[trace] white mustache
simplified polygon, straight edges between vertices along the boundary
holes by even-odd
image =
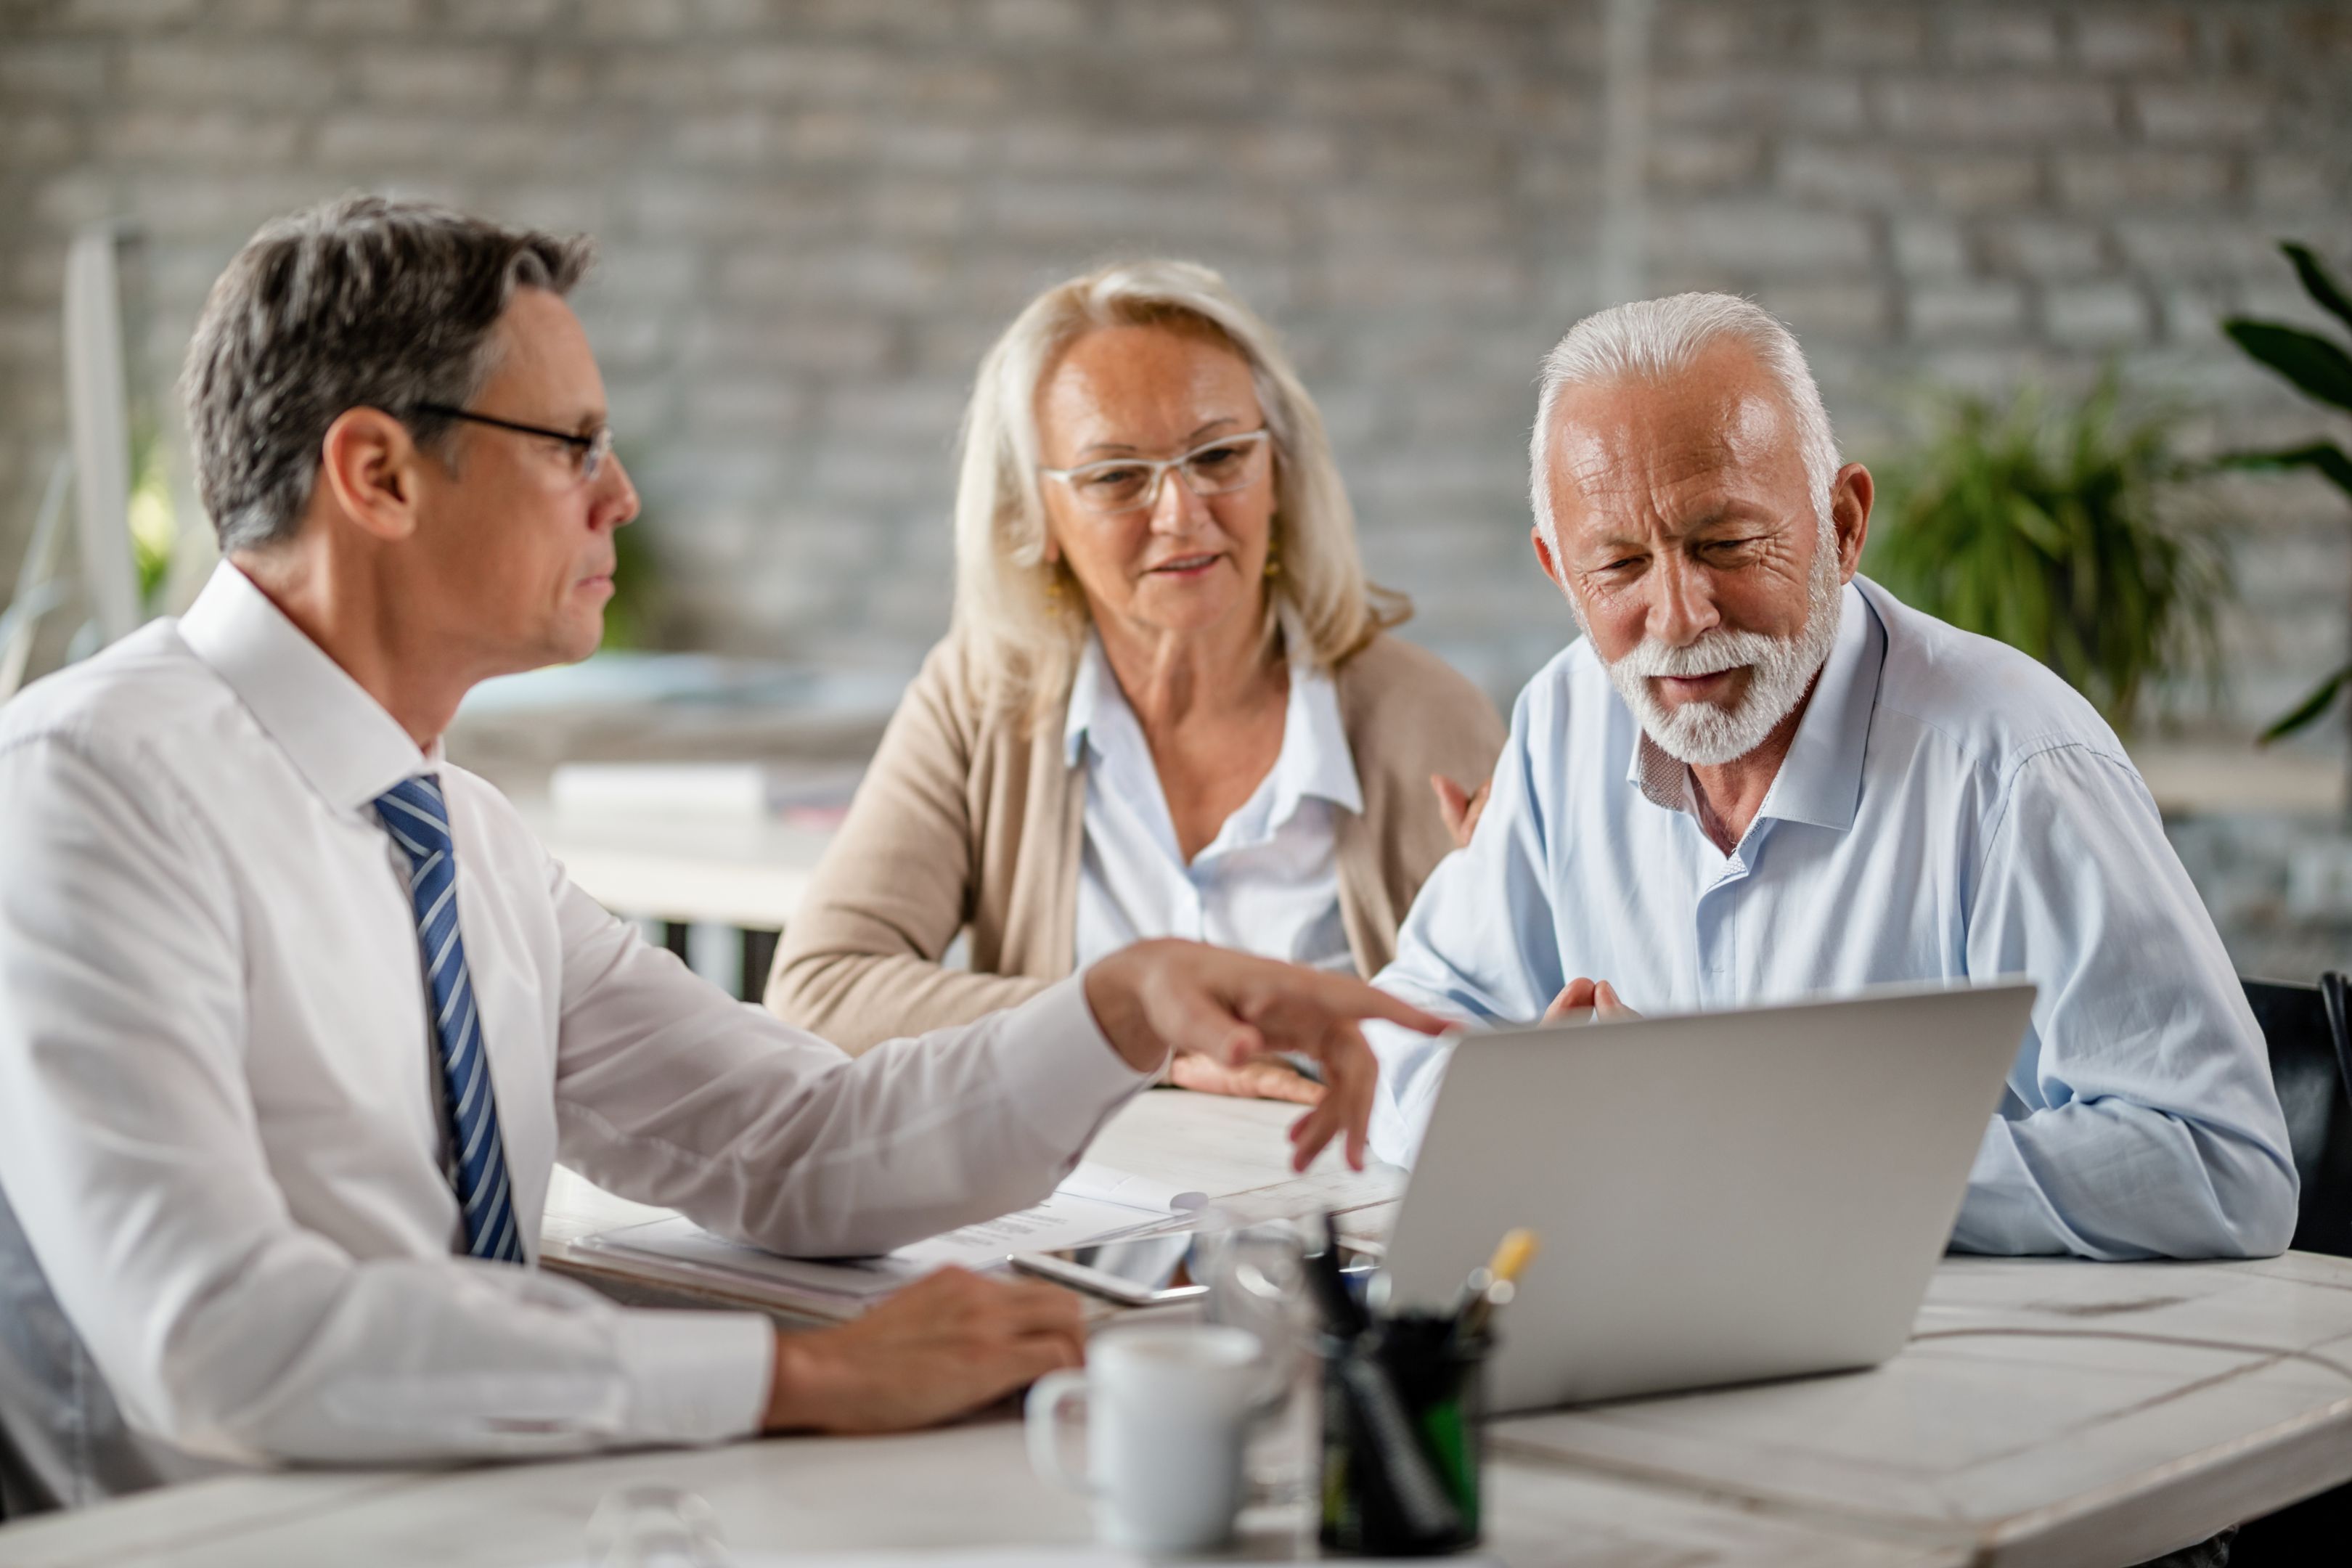
[[[1627,676],[1643,679],[1662,677],[1693,678],[1709,676],[1760,664],[1786,648],[1785,640],[1753,632],[1717,628],[1682,647],[1672,647],[1646,638],[1615,662],[1615,669]]]

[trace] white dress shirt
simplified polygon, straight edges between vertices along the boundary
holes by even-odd
[[[458,858],[457,902],[520,1232],[532,1253],[551,1166],[558,1158],[622,1194],[679,1209],[722,1235],[802,1255],[867,1253],[1036,1201],[1068,1170],[1106,1114],[1142,1083],[1101,1037],[1074,978],[1013,1012],[851,1058],[699,980],[574,889],[495,789],[417,748],[395,721],[236,569],[224,563],[184,619],[154,623],[107,652],[27,690],[0,714],[0,1436],[56,1500],[73,1501],[189,1471],[191,1459],[388,1461],[720,1439],[754,1429],[769,1388],[772,1331],[759,1315],[630,1310],[531,1268],[462,1259],[406,867],[370,804],[389,784],[430,769],[443,781]]]
[[[2013,648],[1948,627],[1861,578],[1843,592],[1840,630],[1789,752],[1745,836],[1727,856],[1695,819],[1687,769],[1650,744],[1587,640],[1572,644],[1526,686],[1473,844],[1441,865],[1418,897],[1379,986],[1425,1007],[1479,1025],[1533,1022],[1570,978],[1608,979],[1629,1007],[1653,1013],[1726,1009],[1847,992],[1876,983],[2027,975],[2040,989],[2000,1110],[1988,1123],[1952,1240],[1965,1250],[2124,1258],[2260,1256],[2283,1250],[2296,1223],[2297,1177],[2262,1037],[2211,921],[2168,841],[2150,795],[2107,724],[2053,673]],[[1453,1047],[1378,1024],[1367,1030],[1384,1063],[1372,1146],[1402,1163],[1413,1155]]]
[[[1096,637],[1091,634],[1073,684],[1065,731],[1066,763],[1087,763],[1083,833],[1075,926],[1076,963],[1080,967],[1141,939],[1168,936],[1190,939],[1312,967],[1354,973],[1342,919],[1336,854],[1337,812],[1361,813],[1361,792],[1330,677],[1293,653],[1284,735],[1278,758],[1248,800],[1225,820],[1216,837],[1187,863],[1146,737]],[[1299,650],[1304,640],[1286,620],[1286,644]]]

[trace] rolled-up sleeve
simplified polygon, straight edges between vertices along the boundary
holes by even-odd
[[[2297,1180],[2263,1037],[2211,921],[2165,836],[2153,799],[2129,765],[2079,744],[2042,750],[2019,764],[2003,795],[1969,911],[1966,953],[1972,974],[2026,973],[2040,986],[2032,1026],[2010,1079],[2011,1099],[1988,1128],[1953,1239],[1956,1247],[1992,1253],[2074,1253],[2096,1258],[2262,1257],[2284,1251],[2296,1224]]]

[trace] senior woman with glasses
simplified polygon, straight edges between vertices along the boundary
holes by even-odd
[[[1013,1005],[1092,959],[1144,937],[1182,935],[1318,967],[1375,973],[1392,955],[1396,930],[1423,879],[1475,819],[1459,784],[1486,780],[1505,733],[1486,698],[1436,657],[1386,635],[1409,606],[1366,584],[1349,507],[1316,409],[1266,326],[1209,268],[1159,260],[1106,268],[1050,289],[1026,307],[983,359],[966,420],[955,520],[957,584],[952,626],[905,696],[844,824],[779,946],[765,997],[772,1010],[853,1050]],[[1174,1083],[1223,1092],[1311,1100],[1316,1086],[1275,1061],[1233,1069],[1197,1056],[1172,1064]],[[970,929],[970,971],[941,965],[951,941]]]

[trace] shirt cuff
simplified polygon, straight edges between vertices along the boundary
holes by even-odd
[[[1051,986],[1020,1006],[999,1016],[991,1043],[1012,1104],[1036,1132],[1052,1144],[1079,1151],[1110,1110],[1155,1080],[1155,1073],[1131,1069],[1100,1028],[1084,995],[1082,972]]]
[[[776,1329],[761,1314],[636,1309],[620,1312],[616,1348],[623,1375],[630,1389],[628,1436],[656,1443],[710,1444],[759,1432],[772,1384]]]

